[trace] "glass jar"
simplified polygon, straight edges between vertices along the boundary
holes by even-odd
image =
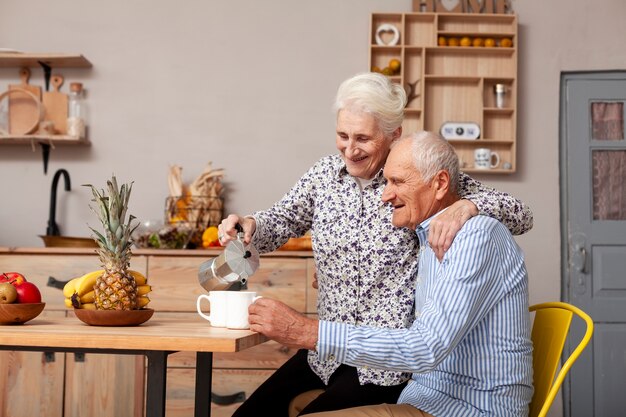
[[[70,92],[68,98],[68,110],[67,131],[68,135],[79,138],[85,138],[86,112],[82,83],[75,82],[70,84]]]

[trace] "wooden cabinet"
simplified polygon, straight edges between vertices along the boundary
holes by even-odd
[[[72,353],[47,355],[35,352],[0,352],[0,416],[27,415],[43,415],[56,417],[93,416],[143,416],[145,412],[145,358],[141,356],[87,354],[83,357]],[[222,253],[217,250],[135,250],[130,268],[145,272],[152,287],[150,307],[165,314],[183,316],[192,321],[198,320],[210,325],[196,313],[196,297],[206,291],[198,284],[197,274],[200,263]],[[62,292],[47,285],[49,276],[64,281],[99,268],[99,261],[92,249],[50,248],[30,249],[0,248],[0,271],[18,271],[23,273],[40,288],[46,307],[42,315],[68,316],[74,313],[65,307]],[[311,252],[285,252],[262,255],[259,269],[249,280],[248,289],[261,295],[281,300],[300,312],[315,314],[317,292],[312,287],[314,264]],[[269,342],[241,352],[214,355],[213,392],[224,397],[243,391],[246,398],[280,366],[294,354],[294,350],[273,342]],[[192,415],[194,403],[195,355],[187,353],[174,353],[168,358],[166,413],[168,417]],[[240,402],[227,405],[212,404],[212,415],[218,417],[230,416]],[[32,394],[33,401],[12,401],[11,398],[23,398],[26,392]]]
[[[89,354],[25,352],[0,351],[0,416],[44,416],[57,417],[104,416],[143,416],[143,402],[144,382],[143,378],[144,356]],[[66,316],[74,313],[65,307],[61,290],[46,285],[50,276],[65,281],[98,268],[99,260],[92,250],[83,250],[74,253],[56,249],[47,250],[15,250],[0,247],[0,271],[19,271],[38,286],[46,306],[40,318]],[[146,257],[137,256],[132,259],[132,268],[146,271]],[[76,337],[82,337],[77,332]]]
[[[0,67],[13,67],[17,68],[26,67],[37,68],[44,67],[44,77],[47,78],[46,83],[49,83],[50,73],[51,69],[64,68],[91,68],[92,64],[83,56],[78,54],[34,53],[0,52]],[[32,146],[33,141],[49,145],[90,145],[89,139],[84,138],[82,139],[67,135],[55,135],[41,134],[33,133],[35,134],[17,135],[6,134],[0,135],[0,144],[21,145],[27,145]]]
[[[444,123],[476,123],[480,129],[480,136],[476,139],[449,139],[459,156],[463,170],[470,173],[513,173],[516,169],[517,67],[517,54],[518,40],[516,15],[507,14],[376,13],[371,15],[370,58],[370,70],[384,70],[394,58],[402,63],[398,73],[386,72],[392,80],[403,85],[409,94],[403,127],[405,133],[421,130],[440,132]],[[474,151],[478,148],[488,148],[498,153],[500,158],[500,164],[492,169],[475,169],[474,164]],[[503,101],[498,107],[495,97],[496,84],[505,91]],[[398,31],[399,41],[392,46],[394,31]]]

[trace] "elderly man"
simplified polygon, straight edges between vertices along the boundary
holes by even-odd
[[[249,308],[251,329],[289,346],[316,350],[320,357],[349,365],[413,372],[412,377],[396,404],[374,405],[308,415],[313,416],[481,416],[516,417],[527,416],[532,394],[532,349],[528,311],[527,275],[521,251],[506,228],[496,220],[485,216],[475,216],[463,226],[448,251],[439,258],[428,244],[427,236],[430,222],[457,200],[458,159],[452,147],[437,135],[426,131],[398,141],[392,148],[384,168],[384,176],[387,180],[382,199],[393,207],[392,225],[414,229],[420,241],[419,273],[415,291],[415,319],[409,329],[389,329],[310,319],[273,300],[261,299]]]

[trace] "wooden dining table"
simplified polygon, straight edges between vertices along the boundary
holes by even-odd
[[[165,410],[168,355],[175,352],[196,352],[196,368],[194,417],[210,416],[213,352],[237,352],[265,342],[265,337],[249,330],[234,330],[212,327],[205,321],[193,321],[167,316],[160,317],[157,311],[150,320],[138,326],[124,327],[88,326],[75,317],[54,317],[36,318],[22,325],[2,326],[0,334],[0,350],[56,352],[76,352],[133,355],[146,355],[147,362],[146,417],[165,417]]]

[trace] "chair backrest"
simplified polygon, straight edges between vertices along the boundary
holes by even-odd
[[[545,417],[565,377],[572,365],[578,358],[592,337],[594,325],[592,320],[585,312],[570,304],[562,302],[548,302],[530,306],[529,310],[535,314],[531,337],[533,344],[533,370],[534,394],[530,406],[530,412],[529,417]],[[555,375],[558,369],[572,318],[575,313],[586,323],[586,332],[582,339],[563,364],[555,380]]]

